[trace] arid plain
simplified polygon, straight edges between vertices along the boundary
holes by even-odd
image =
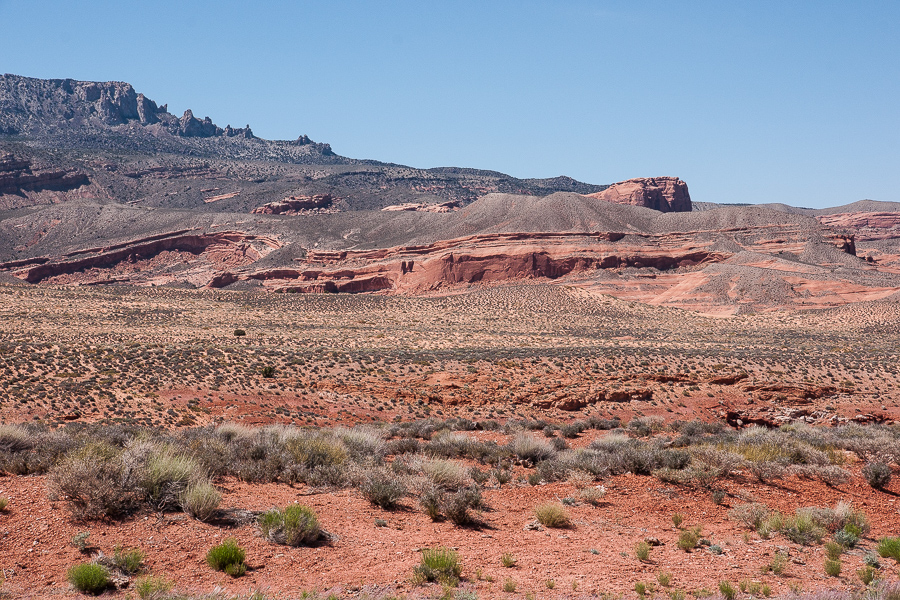
[[[660,594],[718,592],[721,582],[778,595],[794,589],[862,588],[857,574],[881,538],[898,533],[897,484],[873,490],[860,472],[867,461],[896,459],[896,428],[882,425],[898,419],[897,365],[899,308],[896,303],[865,303],[824,310],[717,317],[623,301],[565,286],[536,283],[482,288],[444,297],[333,296],[159,289],[4,286],[2,306],[3,422],[25,423],[36,441],[49,426],[130,446],[145,428],[187,452],[195,447],[178,433],[204,428],[213,436],[231,425],[365,428],[372,457],[346,460],[347,478],[285,477],[282,465],[264,474],[222,468],[213,483],[222,491],[218,512],[204,523],[181,512],[142,505],[112,518],[78,519],[65,498],[52,495],[46,474],[31,474],[7,452],[0,492],[10,503],[0,517],[5,591],[14,597],[75,597],[65,571],[84,557],[70,542],[81,531],[90,531],[88,553],[112,554],[116,544],[144,552],[144,571],[168,578],[184,593],[263,591],[267,597],[298,597],[300,590],[342,596],[411,597],[471,593],[478,597],[635,595],[635,584],[645,583]],[[799,543],[776,531],[760,533],[735,517],[736,508],[757,504],[787,515],[809,505],[832,510],[841,502],[866,515],[870,527],[844,556],[841,576],[825,576],[823,545]],[[659,465],[622,466],[613,461],[581,468],[559,457],[624,439],[688,450],[688,468],[707,472],[679,478]],[[430,518],[421,501],[429,460],[457,464],[458,487],[477,486],[482,499],[460,525],[445,516]],[[254,515],[295,501],[314,509],[328,537],[310,546],[280,546],[262,537]],[[757,475],[760,457],[739,441],[754,423],[787,431],[775,444],[828,454],[824,465],[803,459],[771,476]],[[414,581],[422,548],[456,547],[462,567],[460,588]],[[206,550],[228,536],[247,548],[248,572],[236,579],[206,566]],[[407,485],[388,509],[367,499],[365,471],[387,470]],[[566,508],[570,524],[562,529],[537,525],[534,509],[549,502]],[[698,525],[707,544],[690,551],[678,549],[680,533]],[[550,448],[552,455],[532,456],[517,447],[526,440]],[[732,457],[725,467],[701,455],[714,447]],[[893,578],[897,562],[881,558],[880,577]],[[784,554],[788,564],[778,576],[765,568]],[[646,560],[635,557],[636,544],[654,543]],[[136,578],[117,594],[133,595]],[[684,517],[680,530],[672,524],[675,513]],[[861,433],[874,443],[849,442]],[[601,485],[605,494],[583,493]]]

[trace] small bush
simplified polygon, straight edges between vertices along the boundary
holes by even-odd
[[[840,560],[826,559],[824,565],[824,569],[827,575],[833,577],[838,577],[840,574],[842,565]]]
[[[650,550],[650,546],[646,541],[642,541],[637,543],[634,550],[636,558],[641,561],[644,562],[649,559]]]
[[[521,433],[516,435],[509,445],[510,451],[519,459],[523,461],[529,461],[534,464],[550,458],[556,454],[556,451],[550,443],[525,433]]]
[[[763,572],[770,571],[777,576],[779,576],[785,573],[788,563],[788,556],[782,552],[776,552],[769,564],[764,567]]]
[[[132,489],[123,483],[123,471],[124,467],[119,450],[103,442],[95,442],[69,454],[50,470],[47,481],[49,490],[51,495],[68,501],[70,510],[75,518],[87,520],[108,517],[114,518],[130,512],[137,506],[137,500]]]
[[[503,567],[507,568],[511,568],[515,566],[517,562],[514,556],[510,553],[505,553],[501,555],[501,563]]]
[[[245,550],[240,547],[234,538],[228,538],[220,544],[213,547],[209,550],[206,556],[206,560],[209,566],[217,571],[223,571],[232,576],[237,577],[243,575],[246,570],[245,560],[246,556]]]
[[[474,486],[473,487],[461,489],[454,493],[443,496],[441,504],[441,508],[445,516],[453,523],[457,525],[465,525],[473,522],[474,518],[470,511],[481,506],[482,500],[480,490]]]
[[[671,518],[673,524],[675,528],[680,528],[684,518],[680,513],[674,513]]]
[[[246,331],[242,329],[235,329],[233,333],[234,337],[241,337],[246,336]]]
[[[172,510],[181,507],[180,500],[183,493],[191,483],[201,481],[206,477],[201,465],[196,459],[189,455],[178,452],[169,447],[151,448],[139,485],[148,501],[156,510]]]
[[[669,587],[671,585],[672,573],[670,572],[663,571],[657,574],[657,579],[661,586],[665,587]]]
[[[6,512],[9,503],[9,499],[8,498],[4,496],[0,496],[0,512]]]
[[[516,591],[517,585],[516,581],[508,577],[503,584],[503,591],[508,593],[512,593]]]
[[[535,516],[539,522],[546,527],[553,528],[566,528],[570,526],[570,519],[566,510],[562,505],[554,503],[546,503],[534,509]]]
[[[876,572],[874,568],[870,566],[866,566],[856,571],[857,576],[862,583],[866,586],[870,585],[874,581]]]
[[[837,542],[831,541],[825,543],[824,548],[827,557],[831,560],[839,560],[844,550],[843,546]]]
[[[221,495],[214,485],[208,481],[203,480],[190,484],[181,495],[179,500],[183,510],[192,517],[201,521],[206,521],[214,515],[221,501]]]
[[[71,545],[83,553],[87,551],[87,540],[91,533],[87,531],[83,531],[74,535],[71,540]]]
[[[765,519],[769,516],[770,512],[765,505],[758,503],[739,504],[729,511],[729,518],[743,524],[747,527],[754,530],[758,529]]]
[[[810,545],[814,543],[820,543],[826,532],[826,530],[818,524],[816,519],[810,514],[804,511],[798,510],[796,515],[785,520],[781,530],[784,535],[793,542],[804,545]]]
[[[599,505],[601,500],[605,497],[606,491],[605,486],[592,486],[581,489],[579,492],[579,498],[583,501],[594,506]]]
[[[414,575],[424,581],[437,581],[453,587],[458,584],[462,568],[457,552],[443,547],[436,548],[423,550],[420,564],[415,567]]]
[[[123,574],[129,576],[133,575],[139,572],[143,566],[144,556],[143,552],[138,549],[126,549],[118,545],[114,549],[114,553],[112,557],[112,566]]]
[[[96,595],[101,594],[110,584],[110,578],[108,569],[101,565],[93,563],[84,563],[71,567],[67,572],[68,581],[78,590],[84,593]]]
[[[165,600],[173,587],[173,583],[165,577],[149,575],[139,579],[135,585],[135,590],[141,600]]]
[[[679,549],[686,551],[689,551],[697,547],[699,540],[700,527],[696,527],[691,529],[681,531],[677,544]]]
[[[283,510],[275,508],[265,512],[258,517],[258,524],[261,534],[266,538],[276,543],[293,546],[315,543],[321,535],[321,531],[317,517],[313,510],[305,506],[297,504],[290,504]]]
[[[360,492],[370,503],[385,509],[392,509],[407,494],[407,489],[403,482],[397,475],[383,469],[379,469],[368,473],[360,486]]]
[[[890,483],[892,474],[890,466],[882,462],[874,462],[868,464],[862,469],[862,473],[867,482],[872,488],[880,490],[884,488]]]

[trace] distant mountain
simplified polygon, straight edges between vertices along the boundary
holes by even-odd
[[[691,202],[686,183],[676,177],[649,177],[596,186],[569,178],[519,179],[494,171],[457,167],[425,169],[340,156],[328,145],[302,136],[292,142],[258,139],[249,127],[221,126],[188,110],[179,118],[126,83],[35,79],[4,74],[0,79],[0,284],[173,286],[269,290],[288,293],[358,293],[409,294],[456,293],[474,287],[540,280],[577,287],[590,294],[608,294],[629,300],[728,314],[787,307],[816,308],[848,303],[900,298],[900,213],[895,205],[867,202],[819,211],[785,206],[733,206]]]
[[[42,161],[65,163],[86,155],[101,163],[102,174],[89,162],[80,166],[101,197],[149,206],[208,210],[208,197],[198,190],[228,187],[231,201],[218,204],[214,209],[247,212],[258,206],[287,196],[329,194],[339,200],[334,208],[342,210],[377,209],[404,202],[456,202],[463,206],[485,193],[496,192],[543,195],[559,191],[590,193],[601,191],[607,186],[582,183],[567,177],[547,179],[518,179],[498,172],[459,168],[420,169],[370,160],[355,160],[335,154],[328,143],[316,143],[303,134],[293,141],[274,141],[257,138],[249,127],[218,126],[208,117],[197,119],[189,109],[179,118],[125,82],[88,82],[69,79],[38,79],[6,74],[0,77],[0,150],[15,154],[18,160],[31,158],[30,151],[7,144],[19,142],[29,148],[50,151],[54,157],[42,156]]]

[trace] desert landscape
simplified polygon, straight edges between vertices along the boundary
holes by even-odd
[[[280,599],[303,598],[780,598],[900,598],[900,487],[895,476],[900,463],[900,247],[900,204],[866,201],[825,209],[692,202],[686,181],[667,175],[588,185],[570,178],[524,179],[476,169],[424,169],[346,158],[307,137],[275,142],[186,113],[179,119],[125,83],[34,79],[4,74],[0,89],[0,598]]]

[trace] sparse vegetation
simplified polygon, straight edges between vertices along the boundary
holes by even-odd
[[[462,566],[457,552],[443,547],[422,550],[421,563],[414,569],[414,575],[423,581],[436,581],[454,587],[458,584],[462,570]]]
[[[234,538],[228,538],[221,543],[211,548],[206,555],[206,561],[211,568],[217,571],[222,571],[233,577],[239,577],[245,574],[247,568],[245,563],[246,553],[244,549],[240,547]]]
[[[258,526],[262,536],[276,543],[292,546],[308,545],[317,541],[322,535],[317,516],[313,510],[305,506],[297,504],[290,504],[283,510],[274,508],[261,514],[258,519]]]
[[[86,594],[98,595],[104,591],[111,584],[109,570],[101,565],[94,563],[83,563],[71,567],[67,572],[67,580],[78,590]]]

